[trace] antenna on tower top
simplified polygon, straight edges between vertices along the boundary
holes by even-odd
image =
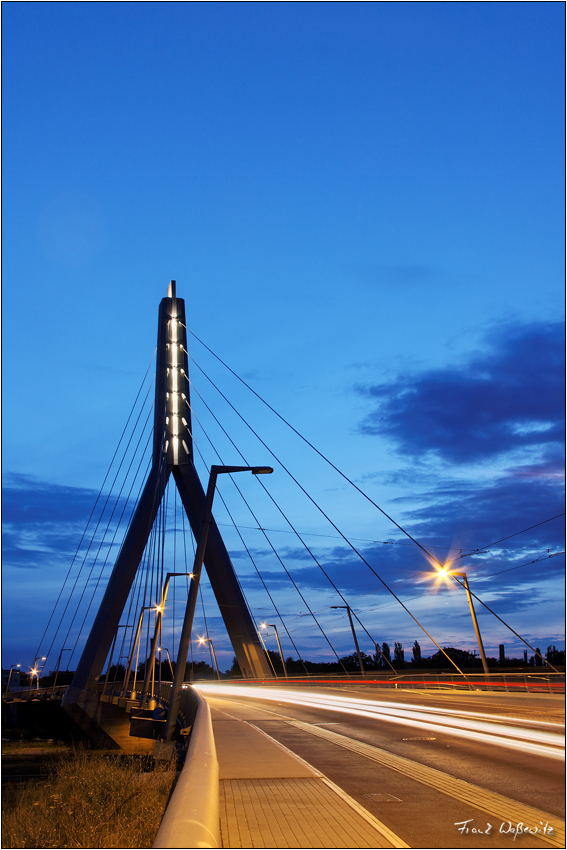
[[[170,282],[168,286],[168,293],[167,297],[170,298],[176,298],[176,281],[174,280],[170,280]]]

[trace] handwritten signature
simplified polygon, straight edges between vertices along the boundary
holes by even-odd
[[[509,820],[501,823],[498,831],[502,834],[512,834],[514,841],[519,835],[526,834],[534,835],[541,833],[544,835],[553,835],[554,831],[547,821],[545,824],[541,821],[539,826],[529,826],[521,822],[513,824]],[[461,834],[481,834],[488,835],[492,833],[493,826],[487,822],[485,828],[474,827],[468,825],[472,824],[474,819],[470,819],[462,822],[457,822],[454,824],[458,829]]]

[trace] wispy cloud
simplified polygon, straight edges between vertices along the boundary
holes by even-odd
[[[10,473],[3,477],[3,514],[2,518],[3,536],[2,549],[4,567],[14,567],[31,570],[60,567],[69,564],[81,541],[82,535],[97,502],[97,491],[84,488],[65,486],[39,480],[29,475]],[[94,553],[99,548],[104,558],[112,542],[109,536],[103,542],[102,537],[107,528],[114,529],[124,507],[124,500],[115,498],[107,503],[104,497],[97,505],[97,513],[91,525],[91,535],[96,533]],[[101,514],[104,521],[96,526]]]

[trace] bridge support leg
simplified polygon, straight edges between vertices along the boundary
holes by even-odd
[[[210,526],[205,553],[205,567],[238,662],[244,677],[272,677],[272,673],[244,598],[228,553],[221,535],[213,519]],[[192,462],[173,468],[173,474],[184,508],[194,535],[198,539],[205,501],[205,493]]]
[[[85,646],[71,685],[68,689],[62,702],[63,707],[82,702],[89,704],[107,657],[148,539],[171,471],[165,468],[161,470],[155,466],[151,470],[114,567],[101,604]]]

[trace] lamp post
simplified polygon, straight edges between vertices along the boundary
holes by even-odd
[[[133,628],[133,624],[124,624],[118,626],[112,645],[110,656],[108,662],[106,676],[102,692],[104,696],[107,691],[111,666],[118,635],[118,630],[122,628],[126,629]],[[115,672],[115,683],[116,681],[116,672],[117,672],[121,656],[119,653],[117,668]]]
[[[132,650],[129,660],[128,667],[125,675],[122,693],[122,697],[125,697],[128,687],[133,664],[134,656],[136,653],[136,649],[139,643],[139,639],[143,620],[144,611],[149,610],[155,610],[155,606],[143,606],[141,609],[134,641],[133,643]],[[137,668],[138,664],[137,662],[134,677],[133,691],[135,688],[137,673]]]
[[[167,653],[167,657],[172,677],[172,682],[174,677],[174,673],[170,656],[169,652],[167,648],[157,647],[156,651],[161,653],[163,652]],[[160,667],[162,662],[162,657],[160,654]]]
[[[204,638],[200,637],[198,640],[199,644],[203,645],[208,642],[210,645],[217,675],[217,678],[220,682],[220,675],[217,662],[213,644],[212,639],[208,638]]]
[[[158,642],[161,635],[162,617],[165,606],[170,579],[175,576],[187,576],[192,579],[193,573],[173,573],[167,572],[160,603],[156,608],[157,614],[155,628],[150,649],[150,657],[146,667],[142,692],[140,699],[140,707],[143,707],[149,688],[150,679],[154,674],[156,651]]]
[[[263,637],[260,630],[258,633],[259,638],[269,663],[271,667],[275,677],[277,678],[277,674],[275,669],[271,658],[269,654]],[[261,624],[260,628],[264,628],[265,624]]]
[[[287,679],[288,676],[283,654],[276,626],[275,624],[270,624],[262,623],[262,628],[272,627],[274,630],[283,667],[284,675]]]
[[[217,478],[219,474],[248,471],[255,475],[272,473],[273,469],[269,467],[225,466],[212,465],[205,500],[198,542],[192,571],[193,575],[193,580],[191,584],[180,638],[174,679],[171,690],[171,695],[165,734],[165,740],[171,740],[175,727],[178,710],[182,683],[185,677],[185,667],[188,653],[201,573],[212,515],[212,507]]]
[[[30,671],[30,683],[29,692],[31,693],[33,682],[33,678],[34,674],[37,678],[36,687],[37,691],[39,688],[39,670],[43,669],[43,665],[40,669],[36,668],[36,664],[37,660],[45,661],[47,657],[35,657],[32,667]]]
[[[57,662],[55,674],[54,678],[54,682],[52,691],[52,695],[54,695],[55,691],[57,678],[59,670],[62,654],[65,651],[72,651],[72,648],[64,648],[60,651],[59,656]]]
[[[485,675],[489,675],[490,674],[479,628],[468,583],[467,577],[465,573],[457,573],[451,572],[450,575],[455,578],[462,578],[464,586],[466,591],[473,623],[481,657],[483,667]]]
[[[341,606],[330,606],[331,608],[336,609],[342,608],[346,609],[348,615],[351,628],[358,657],[361,672],[362,676],[365,676],[365,672],[361,655],[355,631],[354,625],[352,619],[350,606],[346,605]]]
[[[7,696],[9,692],[9,687],[11,678],[12,670],[15,668],[19,668],[22,666],[19,664],[15,664],[10,666],[8,678],[5,695]]]

